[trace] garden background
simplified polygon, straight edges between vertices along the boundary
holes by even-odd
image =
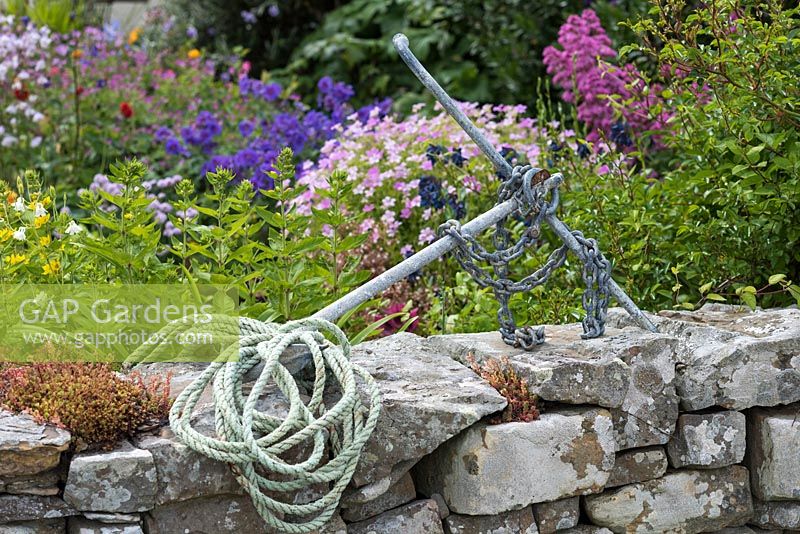
[[[237,289],[247,317],[280,322],[306,317],[435,240],[438,226],[450,218],[465,221],[493,207],[501,180],[460,128],[428,97],[391,48],[391,35],[403,31],[421,60],[512,164],[526,163],[565,174],[559,216],[572,227],[598,239],[619,284],[643,309],[696,308],[710,300],[765,307],[800,303],[800,180],[800,79],[800,12],[788,2],[717,0],[522,1],[332,0],[319,2],[174,0],[149,10],[143,22],[129,30],[104,17],[105,5],[63,0],[6,0],[0,20],[0,279],[1,283],[215,283]],[[355,341],[408,329],[423,335],[495,330],[497,306],[490,289],[480,287],[446,258],[415,274],[340,321]],[[514,314],[523,324],[574,322],[581,316],[582,279],[574,260],[545,285],[511,300]],[[547,232],[511,274],[519,278],[535,270],[560,243]],[[519,219],[515,231],[522,232],[531,221]]]

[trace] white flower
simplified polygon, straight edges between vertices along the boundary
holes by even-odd
[[[42,136],[37,136],[30,140],[30,147],[32,148],[36,148],[41,145],[42,140]]]
[[[48,214],[47,210],[44,207],[42,203],[36,203],[34,213],[34,217],[40,217],[44,216]]]
[[[24,212],[26,208],[25,203],[22,197],[20,195],[16,200],[13,205],[12,205],[15,211],[19,213]]]
[[[26,227],[19,227],[13,234],[13,239],[20,241],[24,241],[26,238]]]
[[[83,228],[77,224],[73,219],[68,225],[65,231],[66,235],[75,235],[83,231]]]
[[[0,145],[4,147],[10,147],[16,144],[18,140],[15,136],[7,135],[2,138],[2,141],[0,141]]]

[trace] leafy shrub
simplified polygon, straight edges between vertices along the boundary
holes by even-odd
[[[126,377],[116,373],[108,364],[64,363],[38,363],[29,365],[0,367],[0,406],[11,411],[25,411],[44,421],[58,425],[71,431],[74,444],[83,443],[90,446],[101,446],[110,444],[134,432],[142,426],[163,423],[168,417],[171,401],[169,397],[170,377],[153,377],[146,381],[135,373]]]
[[[477,363],[473,355],[468,355],[467,361],[474,372],[483,378],[507,400],[508,404],[501,414],[494,416],[489,419],[490,424],[497,424],[511,422],[530,422],[539,418],[540,414],[538,406],[539,401],[538,396],[530,392],[526,379],[520,377],[506,356],[498,360],[491,357],[481,364]]]
[[[328,12],[344,4],[346,0],[317,0],[310,2],[295,0],[174,0],[165,4],[163,17],[198,38],[198,44],[223,54],[242,48],[248,50],[247,57],[257,71],[274,69],[285,65],[287,59],[305,36],[315,30]],[[176,38],[171,44],[181,44]]]
[[[797,104],[800,100],[800,75],[798,25],[800,10],[783,8],[780,2],[745,2],[714,0],[692,10],[681,0],[669,0],[656,4],[649,17],[632,25],[645,44],[628,48],[627,52],[646,53],[656,60],[666,78],[663,93],[675,115],[665,142],[676,157],[658,185],[664,200],[654,216],[672,227],[671,252],[676,293],[683,287],[702,291],[704,300],[741,299],[753,307],[761,295],[764,306],[790,303],[789,292],[800,302],[800,291],[785,280],[800,280],[800,115]],[[682,295],[681,305],[692,306],[691,297]]]
[[[328,13],[318,30],[307,37],[292,55],[287,71],[291,75],[300,76],[301,86],[307,92],[318,77],[327,75],[359,87],[362,100],[390,96],[408,102],[418,100],[423,93],[418,82],[397,56],[390,44],[392,36],[399,31],[407,34],[418,57],[455,98],[471,101],[532,104],[536,96],[536,79],[545,77],[541,56],[542,49],[556,38],[556,31],[567,15],[580,9],[586,3],[577,0],[532,2],[522,0],[485,2],[476,0],[464,1],[428,2],[421,0],[396,0],[381,2],[353,0]],[[644,10],[644,2],[633,0],[626,2],[600,3],[599,9],[609,23],[625,18],[625,14]]]

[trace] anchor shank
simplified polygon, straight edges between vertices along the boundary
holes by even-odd
[[[434,261],[440,258],[455,248],[457,244],[456,240],[449,236],[445,236],[351,292],[316,313],[311,317],[324,319],[332,322],[370,299]],[[518,209],[518,203],[516,199],[511,199],[498,205],[465,224],[460,228],[462,233],[468,235],[477,235]]]
[[[649,320],[624,291],[613,279],[609,277],[608,284],[608,291],[618,302],[620,306],[624,308],[640,327],[651,332],[657,332],[657,327]],[[584,259],[584,253],[582,248],[565,223],[558,219],[554,213],[547,213],[544,218],[547,223],[572,252],[583,261]]]
[[[398,33],[393,38],[393,43],[398,53],[409,68],[426,88],[432,93],[437,100],[491,161],[497,171],[505,178],[510,178],[512,171],[512,167],[496,150],[483,134],[458,106],[454,100],[450,97],[413,54],[410,50],[408,39],[404,34]]]

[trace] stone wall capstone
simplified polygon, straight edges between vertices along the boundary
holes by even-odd
[[[649,317],[660,327],[657,335],[637,329],[620,309],[611,309],[605,337],[582,341],[580,325],[547,326],[547,342],[529,353],[505,346],[497,333],[443,335],[426,339],[410,334],[396,335],[355,346],[353,359],[373,374],[383,395],[383,411],[337,514],[317,534],[552,534],[596,534],[648,532],[745,534],[800,531],[800,312],[795,308],[751,311],[733,306],[709,305],[695,312],[666,311]],[[0,411],[0,534],[79,534],[270,533],[227,465],[199,455],[178,442],[168,427],[136,436],[112,449],[71,453],[69,433],[25,415]],[[466,365],[468,358],[479,363],[504,357],[545,403],[539,420],[489,425],[488,416],[503,410],[507,400]],[[286,412],[286,400],[272,387],[258,405],[276,416]],[[202,370],[193,365],[175,365],[174,395]],[[196,419],[203,432],[213,432],[213,408],[209,398]],[[142,371],[161,374],[171,367],[160,363]]]

